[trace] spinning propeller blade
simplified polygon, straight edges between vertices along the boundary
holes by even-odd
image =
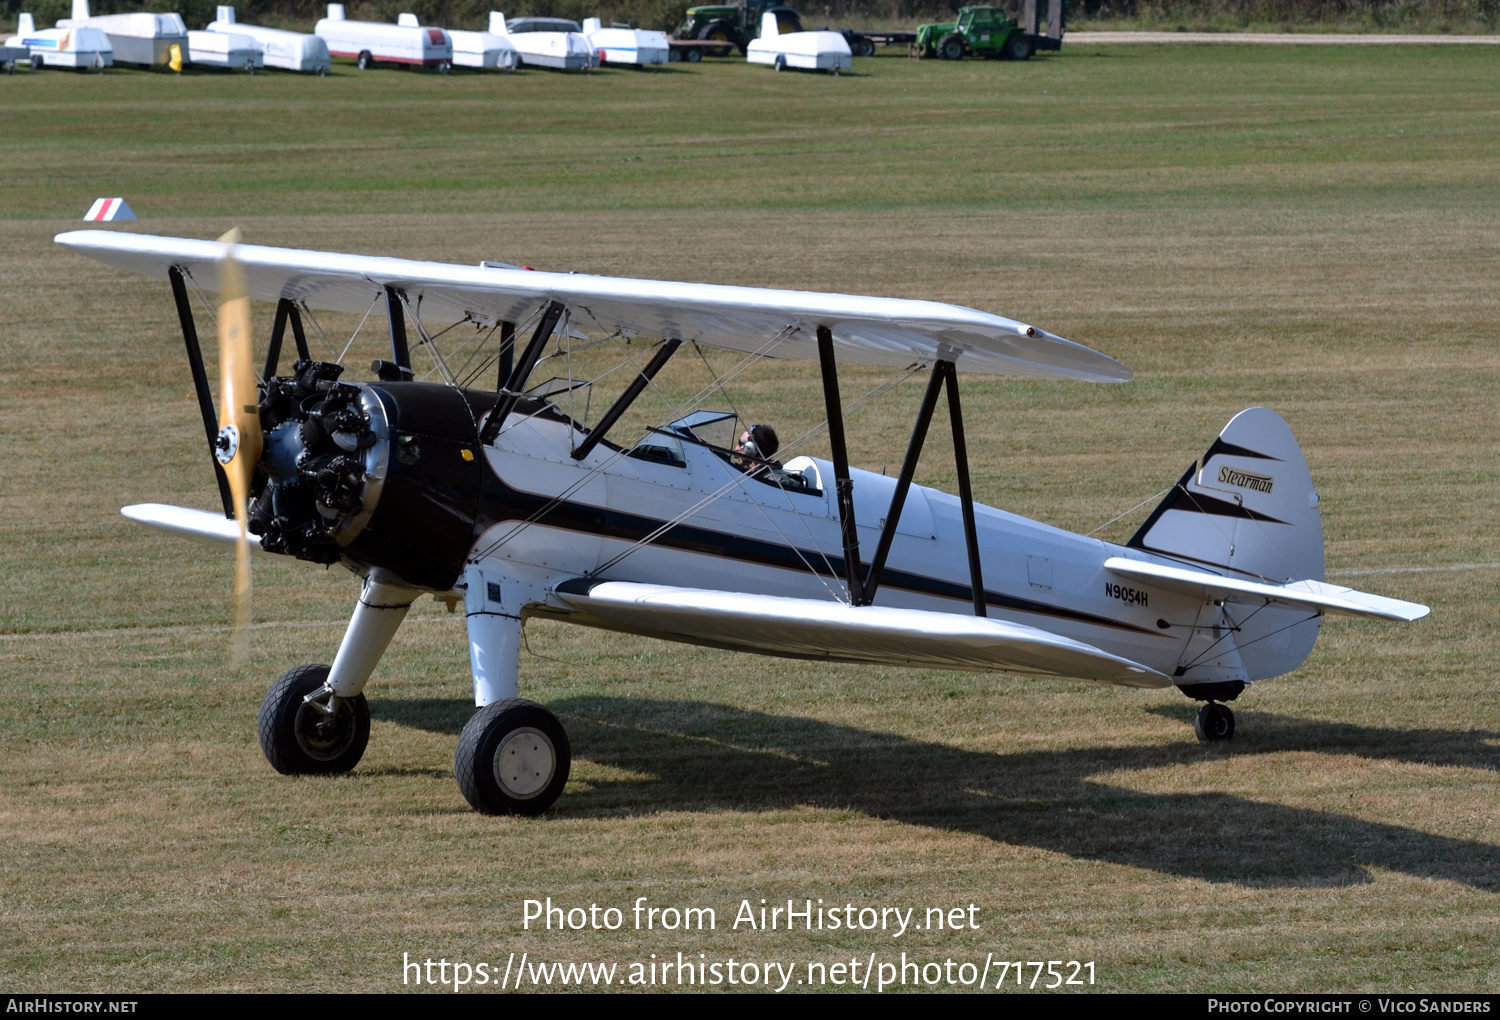
[[[233,650],[236,661],[242,661],[248,651],[250,615],[251,577],[247,531],[247,506],[252,478],[262,453],[262,435],[258,410],[258,393],[252,361],[252,340],[249,298],[246,294],[243,271],[233,252],[241,236],[237,227],[219,238],[224,247],[218,269],[220,303],[218,314],[221,380],[220,391],[220,426],[215,453],[229,480],[237,525],[234,636]]]

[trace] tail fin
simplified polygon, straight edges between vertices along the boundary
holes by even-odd
[[[327,7],[327,20],[334,21],[341,21],[346,19],[344,3],[329,3]]]
[[[596,17],[585,19],[583,26],[583,34],[589,35],[602,30],[602,20]]]
[[[28,13],[21,13],[18,17],[17,33],[21,36],[35,35],[35,28],[32,14]]]
[[[765,12],[762,17],[761,30],[760,34],[762,38],[776,38],[779,34],[779,28],[775,14],[771,12]]]
[[[416,14],[412,13],[399,13],[397,24],[402,27],[420,27],[420,23]]]
[[[1230,421],[1204,455],[1192,465],[1127,545],[1214,567],[1225,567],[1276,583],[1324,579],[1324,551],[1318,501],[1307,464],[1288,425],[1276,412],[1259,406],[1245,410]]]
[[[90,13],[89,0],[72,0],[72,9],[71,18],[76,21],[90,18]]]
[[[1324,579],[1324,550],[1318,497],[1299,445],[1285,421],[1271,409],[1256,406],[1236,414],[1205,453],[1186,472],[1128,543],[1132,547],[1216,569],[1227,568],[1273,584]],[[1321,618],[1309,610],[1283,606],[1255,606],[1229,601],[1205,604],[1177,672],[1179,685],[1241,683],[1289,672],[1302,663],[1315,642]]]
[[[509,34],[504,13],[496,11],[491,11],[489,15],[489,26],[488,31],[492,34],[503,36],[508,36]]]
[[[224,24],[232,24],[236,23],[236,15],[234,6],[227,6],[221,5],[217,7],[217,16],[216,20]]]

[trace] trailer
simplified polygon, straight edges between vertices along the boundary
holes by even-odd
[[[884,30],[858,31],[845,28],[837,30],[844,37],[854,56],[865,57],[875,56],[877,46],[899,46],[908,48],[916,41],[916,31],[890,31]]]
[[[237,33],[249,36],[262,46],[264,66],[305,73],[325,74],[331,66],[331,56],[326,42],[316,35],[237,23],[234,6],[218,6],[216,19],[206,27],[209,32]],[[193,55],[196,60],[197,54],[194,49]]]
[[[328,16],[315,25],[315,34],[324,40],[331,56],[355,59],[361,71],[385,64],[426,67],[445,72],[451,68],[453,59],[452,41],[447,32],[442,28],[347,20],[343,3],[330,3],[327,8]]]
[[[20,45],[0,45],[0,66],[6,74],[13,74],[17,65],[30,63],[30,48]]]
[[[733,47],[720,41],[712,40],[699,40],[668,38],[669,61],[699,63],[704,56],[725,57],[732,55]]]
[[[31,13],[21,13],[18,17],[18,34],[5,40],[6,52],[24,52],[32,70],[40,70],[45,67],[58,67],[76,69],[96,68],[100,70],[113,64],[113,48],[109,37],[100,29],[86,26],[76,29],[56,28],[37,31]],[[8,65],[7,74],[13,69]]]
[[[453,44],[453,61],[455,65],[480,69],[498,69],[508,72],[520,64],[519,53],[508,37],[488,31],[447,30]],[[403,19],[412,15],[401,15]]]
[[[265,64],[263,48],[257,40],[247,34],[202,30],[190,30],[188,34],[190,59],[191,64],[233,70],[242,69],[252,74]]]
[[[760,35],[748,45],[746,57],[748,62],[771,65],[777,72],[789,69],[824,70],[836,75],[852,66],[850,48],[841,33],[830,31],[803,31],[791,33],[780,32],[776,14],[769,11],[764,13]]]
[[[77,29],[88,27],[100,30],[110,39],[115,63],[134,63],[144,68],[160,65],[169,65],[172,61],[172,48],[177,46],[181,61],[190,60],[190,46],[186,27],[180,14],[139,12],[94,16],[90,15],[89,0],[73,0],[71,18],[57,21],[57,29]]]
[[[664,32],[624,27],[603,28],[600,18],[587,18],[583,24],[583,34],[602,65],[607,64],[646,66],[666,64],[670,59],[670,47],[668,38]]]
[[[568,19],[544,17],[528,17],[506,20],[503,13],[492,11],[490,15],[490,31],[495,34],[504,34],[517,49],[522,64],[562,70],[571,69],[590,69],[598,65],[598,57],[581,32],[581,26]]]

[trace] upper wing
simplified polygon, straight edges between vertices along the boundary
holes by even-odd
[[[251,297],[268,301],[288,298],[313,308],[365,313],[384,285],[396,288],[430,321],[522,322],[552,299],[569,307],[572,327],[605,335],[616,331],[697,342],[706,345],[781,358],[816,358],[816,327],[830,328],[837,356],[846,362],[899,366],[945,358],[973,372],[1100,382],[1128,382],[1132,372],[1110,357],[1023,323],[970,308],[928,301],[526,271],[246,245],[236,247]],[[170,267],[181,267],[204,289],[217,290],[217,262],[223,250],[217,242],[82,229],[57,235],[56,242],[113,266],[164,280]]]
[[[853,607],[837,602],[685,588],[627,582],[576,579],[559,584],[554,595],[566,605],[610,625],[638,633],[737,650],[790,657],[931,668],[1010,672],[1082,679],[1136,687],[1168,687],[1172,680],[1155,670],[1087,644],[1024,625],[957,614],[873,606]]]
[[[1207,600],[1213,598],[1268,600],[1301,607],[1318,612],[1328,612],[1374,619],[1413,621],[1429,615],[1430,609],[1426,606],[1312,580],[1303,580],[1284,585],[1269,584],[1231,578],[1198,570],[1168,566],[1119,557],[1109,557],[1103,566],[1112,572],[1168,590]]]

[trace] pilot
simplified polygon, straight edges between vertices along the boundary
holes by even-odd
[[[774,470],[780,469],[780,463],[772,459],[779,446],[779,439],[773,427],[765,424],[755,424],[748,427],[742,434],[735,448],[735,453],[743,455],[734,458],[734,464],[743,471],[753,474],[766,470],[766,463]]]

